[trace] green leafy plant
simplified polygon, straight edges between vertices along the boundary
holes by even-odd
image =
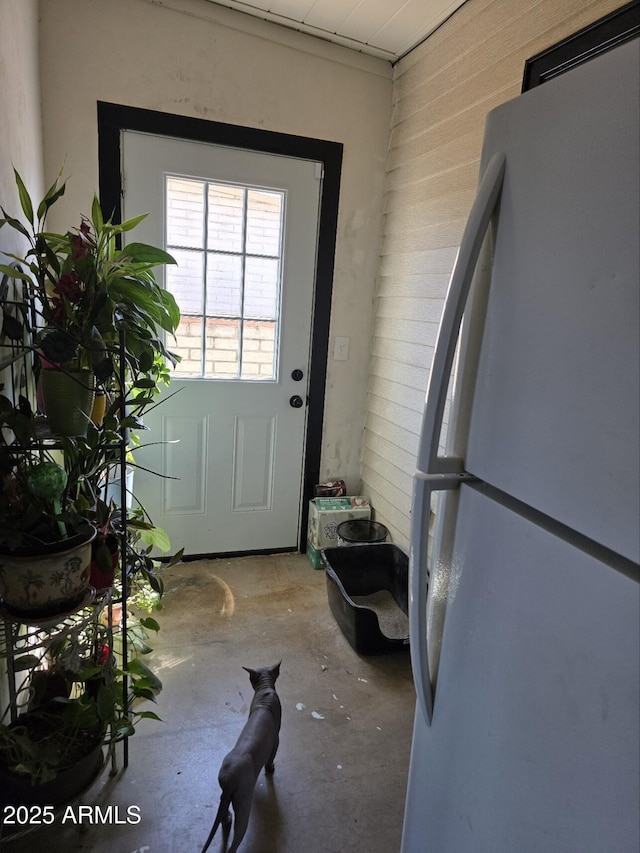
[[[170,545],[163,530],[157,529],[142,508],[130,511],[108,501],[104,492],[105,477],[139,441],[144,411],[155,403],[160,386],[169,383],[168,365],[177,361],[163,340],[176,330],[180,316],[174,297],[158,285],[153,271],[159,264],[176,263],[165,251],[139,243],[118,244],[144,217],[140,216],[118,225],[104,220],[97,196],[77,227],[61,234],[46,230],[47,213],[66,190],[60,175],[35,207],[18,172],[14,172],[23,219],[8,215],[3,207],[0,225],[21,233],[27,247],[23,255],[5,254],[8,263],[0,263],[0,306],[3,336],[13,348],[33,354],[29,370],[90,368],[107,393],[107,408],[101,424],[89,421],[84,435],[47,437],[42,416],[27,396],[0,393],[0,545],[13,549],[57,542],[82,529],[97,529],[94,554],[106,567],[115,539],[120,549],[120,566],[111,591],[114,610],[131,597],[136,610],[127,627],[127,642],[136,655],[123,662],[121,628],[97,626],[95,635],[68,632],[61,643],[47,646],[44,661],[29,654],[23,655],[15,670],[32,670],[29,680],[35,706],[11,725],[0,725],[0,767],[38,783],[47,781],[96,744],[110,744],[132,734],[139,719],[159,719],[153,710],[139,710],[139,701],[154,700],[162,684],[142,658],[151,651],[147,637],[160,627],[150,611],[159,609],[163,588],[161,572],[181,559],[181,551],[162,565],[152,551],[168,552]],[[5,285],[7,278],[20,285],[21,298],[8,304]]]
[[[147,642],[150,631],[157,632],[161,626],[150,615],[132,620],[127,628],[129,660],[123,664],[120,627],[113,628],[106,619],[104,610],[100,619],[97,611],[89,621],[80,619],[76,626],[55,633],[42,643],[43,653],[39,656],[28,652],[14,660],[15,672],[28,672],[28,677],[20,692],[29,698],[27,709],[16,722],[0,726],[0,769],[12,776],[30,779],[33,785],[45,783],[101,745],[109,747],[126,737],[134,735],[138,724],[144,719],[161,720],[146,704],[154,702],[163,685],[143,658],[153,650]]]
[[[66,184],[59,175],[36,208],[18,172],[14,171],[24,222],[1,208],[0,228],[7,226],[20,233],[29,247],[23,256],[6,254],[12,264],[0,264],[0,274],[22,283],[22,302],[7,303],[0,299],[3,334],[19,346],[38,353],[43,366],[69,371],[79,367],[91,368],[108,393],[109,406],[102,426],[87,423],[87,436],[60,439],[66,480],[57,503],[35,496],[32,486],[33,468],[56,460],[39,443],[39,425],[30,401],[22,396],[16,405],[9,397],[0,396],[0,474],[3,491],[0,500],[0,542],[15,547],[27,541],[63,539],[69,527],[76,528],[81,519],[102,514],[98,505],[100,485],[110,467],[119,463],[119,443],[123,438],[135,446],[145,408],[154,403],[160,385],[169,383],[168,364],[177,360],[164,344],[164,335],[174,333],[181,318],[174,297],[156,283],[153,268],[176,261],[163,250],[143,243],[130,243],[121,249],[117,242],[144,219],[144,214],[117,225],[104,220],[97,196],[93,198],[90,217],[83,217],[78,227],[61,234],[46,230],[46,219],[52,207],[65,192]]]
[[[55,778],[60,771],[71,767],[99,745],[109,746],[134,734],[138,723],[144,719],[161,720],[155,711],[138,709],[137,700],[154,701],[162,686],[161,682],[146,664],[137,657],[130,660],[123,669],[116,665],[108,647],[103,646],[104,660],[99,663],[85,663],[82,670],[65,669],[61,660],[47,675],[55,675],[58,680],[58,695],[39,704],[36,696],[35,707],[20,716],[16,723],[0,726],[0,768],[11,775],[29,778],[33,785],[42,784]],[[37,669],[32,675],[32,681],[38,682],[35,676],[46,674]],[[128,684],[128,698],[125,702],[124,685],[125,676]]]
[[[29,298],[41,318],[34,343],[48,363],[67,369],[82,367],[92,369],[100,381],[108,381],[113,375],[113,354],[119,343],[121,331],[125,334],[127,363],[132,375],[132,385],[141,389],[153,389],[158,369],[157,354],[175,364],[176,358],[165,346],[162,331],[174,333],[181,316],[173,295],[159,286],[152,271],[160,264],[176,264],[173,257],[161,249],[133,241],[120,249],[117,244],[123,235],[133,230],[148,214],[143,214],[119,224],[104,220],[97,195],[93,198],[90,216],[82,217],[79,225],[63,234],[46,231],[46,215],[65,191],[66,184],[59,176],[35,209],[20,174],[13,170],[25,223],[2,208],[0,227],[10,226],[27,240],[28,250],[23,256],[7,254],[12,264],[0,264],[0,273],[25,282]],[[20,324],[27,318],[12,316],[9,322],[13,338],[20,339]]]
[[[22,546],[36,547],[53,543],[90,529],[91,525],[83,511],[84,501],[78,501],[78,484],[55,459],[50,449],[38,442],[37,422],[28,400],[22,396],[15,407],[7,397],[0,395],[0,478],[2,487],[0,493],[0,543],[12,549]]]

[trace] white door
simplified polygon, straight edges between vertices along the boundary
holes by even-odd
[[[183,315],[176,340],[166,344],[182,356],[168,393],[163,393],[160,404],[145,416],[144,447],[135,451],[134,493],[156,524],[168,532],[174,549],[184,547],[187,554],[297,548],[299,535],[320,188],[320,166],[310,161],[126,131],[123,135],[124,217],[128,218],[148,211],[152,214],[135,230],[133,239],[165,247],[179,263],[165,268],[163,284],[175,295]],[[144,472],[142,467],[163,474],[163,478]]]

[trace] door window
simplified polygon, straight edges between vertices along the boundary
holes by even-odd
[[[176,334],[178,345],[172,348],[182,357],[173,374],[183,378],[277,380],[282,272],[282,241],[286,193],[252,186],[211,181],[175,175],[165,177],[166,249],[176,258],[177,266],[166,267],[166,286],[175,296],[181,311],[181,321]]]

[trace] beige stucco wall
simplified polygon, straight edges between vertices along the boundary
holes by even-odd
[[[97,184],[97,148],[96,101],[104,101],[341,142],[344,150],[330,343],[336,335],[351,337],[348,361],[328,361],[321,476],[343,476],[354,490],[358,486],[371,326],[391,104],[391,67],[388,63],[198,0],[108,0],[40,0],[40,52],[46,176],[54,176],[64,160],[70,179],[66,196],[56,208],[65,227],[86,209]]]

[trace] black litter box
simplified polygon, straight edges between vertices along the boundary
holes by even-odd
[[[321,552],[326,571],[328,600],[333,615],[346,638],[357,653],[364,655],[384,654],[409,649],[408,612],[408,558],[398,547],[390,543],[325,548]]]

